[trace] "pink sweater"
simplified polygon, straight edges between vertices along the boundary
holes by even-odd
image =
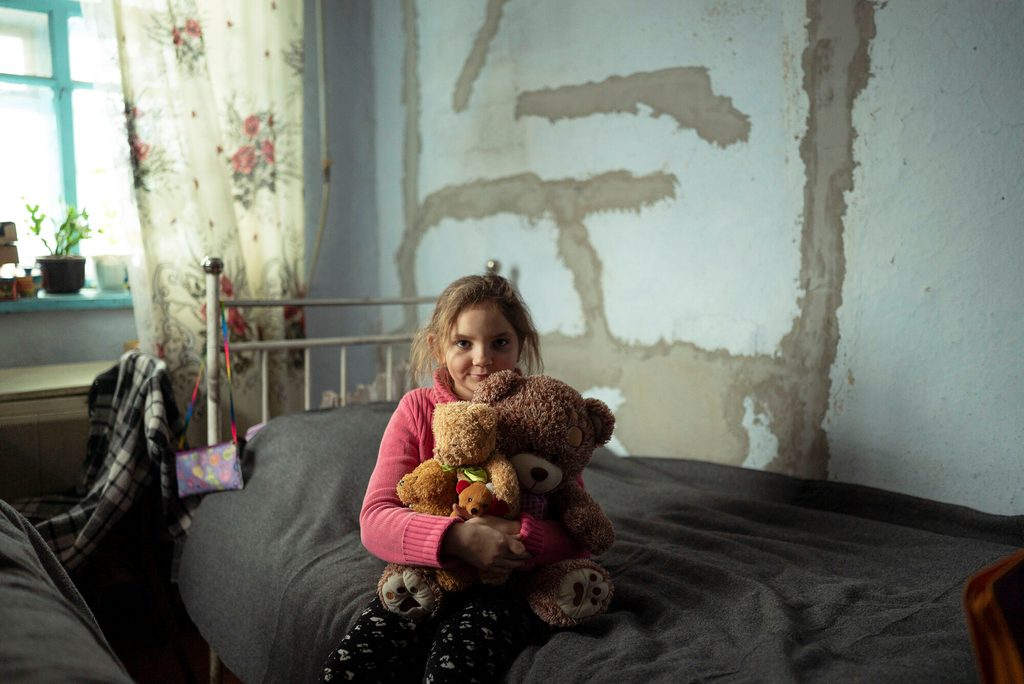
[[[441,558],[441,545],[443,536],[450,525],[462,523],[459,519],[415,513],[402,504],[396,493],[396,485],[400,478],[433,455],[432,417],[435,405],[459,400],[446,386],[441,370],[435,374],[433,387],[412,390],[403,397],[391,418],[383,436],[376,464],[368,484],[360,516],[361,541],[369,551],[386,562],[434,567],[451,566],[453,561]],[[583,547],[569,536],[559,521],[538,520],[525,513],[520,516],[522,541],[532,558],[523,569],[587,555]]]

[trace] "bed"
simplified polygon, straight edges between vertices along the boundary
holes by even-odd
[[[737,681],[742,682],[965,682],[978,677],[962,601],[965,582],[974,572],[1024,547],[1024,516],[996,516],[961,507],[849,484],[803,480],[770,473],[689,460],[619,456],[599,449],[584,475],[587,487],[616,524],[617,543],[599,559],[614,577],[616,591],[609,613],[576,629],[555,632],[517,657],[505,679],[511,682]],[[321,664],[371,598],[383,565],[361,546],[357,516],[382,432],[396,404],[392,400],[305,411],[270,419],[248,442],[243,460],[244,490],[207,495],[195,511],[182,553],[178,579],[182,599],[193,621],[224,665],[245,682],[315,682]]]
[[[58,682],[85,681],[129,684],[131,679],[109,644],[93,614],[66,571],[33,525],[7,502],[0,500],[0,682]]]

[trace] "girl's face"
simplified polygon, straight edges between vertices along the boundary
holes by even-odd
[[[480,383],[492,373],[515,368],[519,358],[519,341],[513,327],[494,305],[479,305],[467,309],[459,313],[448,340],[443,340],[440,346],[444,363],[452,379],[454,392],[460,399],[469,400]]]

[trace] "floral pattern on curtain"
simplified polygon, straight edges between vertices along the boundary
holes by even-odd
[[[112,0],[112,15],[118,40],[125,100],[125,118],[141,232],[141,258],[130,274],[141,347],[167,360],[178,401],[187,400],[205,354],[205,317],[220,313],[205,311],[205,276],[201,265],[205,256],[219,256],[225,265],[220,284],[222,298],[277,298],[303,296],[304,217],[302,179],[302,0]],[[227,314],[230,341],[302,337],[302,312],[294,308],[229,309]],[[233,393],[241,429],[260,421],[260,371],[254,354],[232,354]],[[270,354],[271,412],[297,409],[301,400],[301,352]],[[194,438],[205,433],[199,428],[189,431]]]

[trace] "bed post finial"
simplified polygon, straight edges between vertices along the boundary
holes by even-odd
[[[202,263],[202,266],[205,273],[212,274],[220,274],[223,270],[223,263],[220,258],[207,256]]]
[[[500,261],[493,259],[489,259],[486,263],[486,271],[487,275],[500,275],[502,266]],[[514,286],[518,286],[518,267],[513,266],[507,276],[505,276]]]
[[[220,258],[207,256],[201,264],[205,273],[207,325],[206,361],[207,393],[207,444],[213,445],[220,441],[219,380],[218,352],[219,348],[220,288],[220,275],[223,270],[223,263]]]

